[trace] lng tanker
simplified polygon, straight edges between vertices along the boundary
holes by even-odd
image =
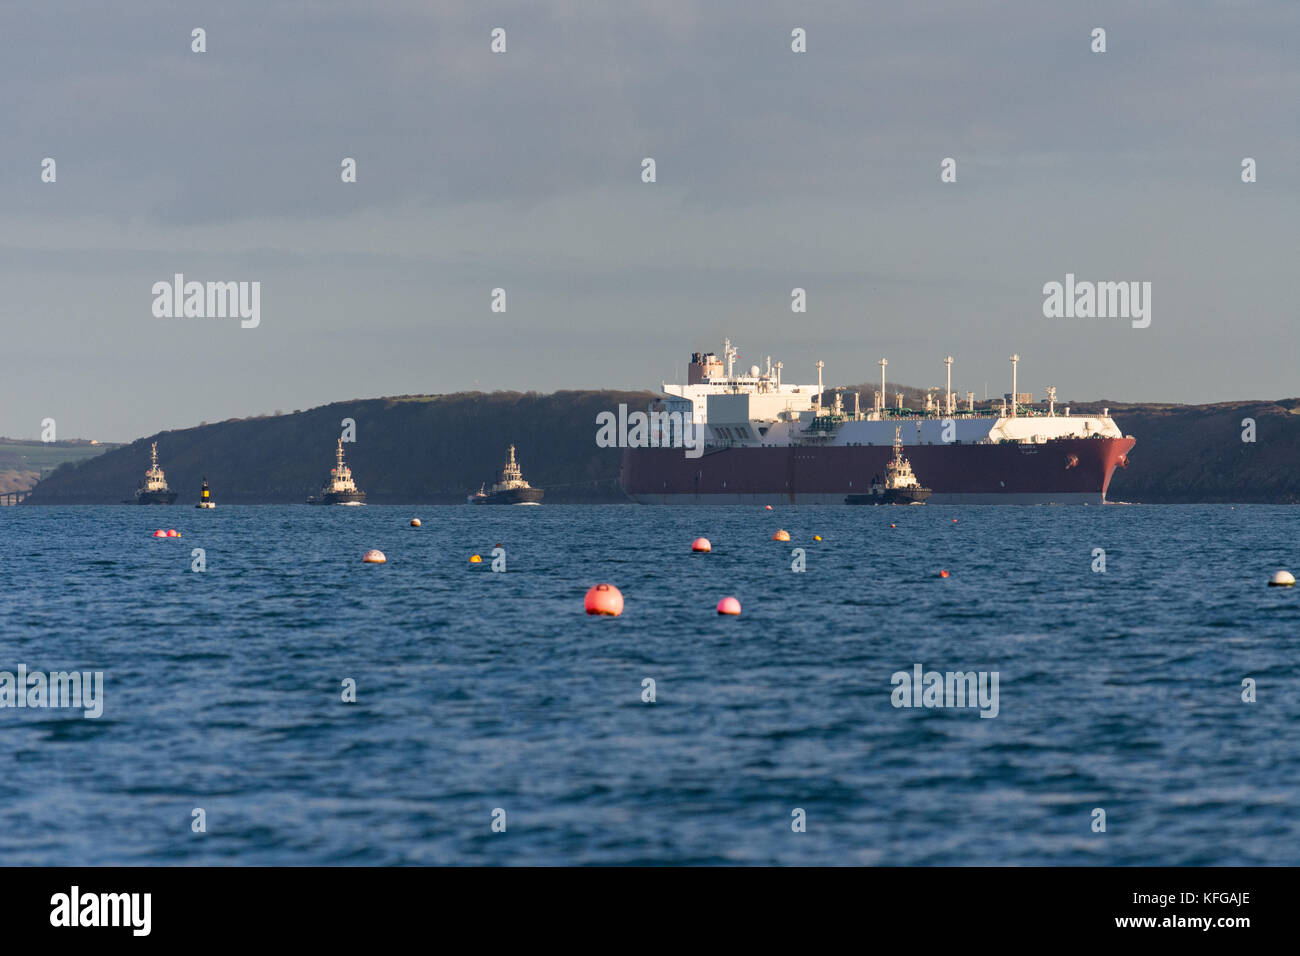
[[[940,396],[928,391],[921,409],[904,408],[901,392],[895,407],[887,407],[884,377],[887,360],[881,359],[881,385],[870,411],[862,411],[855,393],[851,412],[838,390],[829,406],[824,405],[820,361],[816,386],[781,382],[781,363],[750,367],[748,375],[734,373],[735,348],[724,344],[725,366],[715,353],[693,353],[686,386],[663,383],[660,396],[649,406],[647,440],[626,442],[622,456],[621,485],[632,501],[649,504],[843,504],[848,496],[870,494],[873,478],[887,472],[898,440],[920,484],[931,490],[930,504],[1102,504],[1114,469],[1125,466],[1136,439],[1123,434],[1109,415],[1071,415],[1069,407],[1057,410],[1054,387],[1047,387],[1047,401],[1034,405],[1031,395],[1016,391],[1018,355],[1012,355],[1012,391],[1002,400],[977,409],[972,391],[961,404],[951,387],[951,356],[945,359],[949,385]]]

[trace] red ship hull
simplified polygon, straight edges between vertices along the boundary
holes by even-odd
[[[843,504],[846,495],[868,493],[873,476],[882,475],[894,451],[888,446],[806,446],[710,448],[699,458],[686,458],[683,449],[628,448],[622,453],[621,486],[634,502],[649,504]],[[1126,463],[1134,438],[1063,438],[1036,444],[926,444],[905,446],[904,451],[919,481],[933,491],[931,504],[1102,504],[1114,469]]]

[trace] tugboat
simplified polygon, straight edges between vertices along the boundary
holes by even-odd
[[[893,447],[894,457],[886,466],[886,477],[883,485],[877,475],[873,480],[870,494],[847,495],[844,503],[852,505],[879,504],[923,504],[933,494],[931,489],[922,487],[913,472],[909,462],[902,454],[901,427],[896,427]]]
[[[216,507],[215,503],[211,500],[209,487],[205,476],[202,481],[201,496],[200,501],[194,506],[199,509],[213,509]]]
[[[470,502],[474,504],[508,504],[535,505],[539,504],[544,494],[544,490],[531,487],[523,478],[515,457],[515,445],[509,445],[509,458],[503,469],[501,479],[489,490],[470,497]]]
[[[151,445],[151,465],[136,490],[134,502],[138,504],[161,504],[170,505],[177,499],[177,493],[169,490],[163,470],[158,466],[156,446],[154,441]]]
[[[345,464],[342,447],[343,443],[341,437],[337,443],[336,466],[330,472],[330,478],[323,487],[319,495],[308,497],[307,504],[365,505],[366,493],[357,489],[350,468]]]

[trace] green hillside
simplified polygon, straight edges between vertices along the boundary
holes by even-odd
[[[300,503],[320,489],[334,463],[335,445],[346,417],[355,420],[355,442],[343,446],[356,481],[373,503],[460,503],[484,482],[493,482],[512,443],[527,481],[545,490],[548,503],[625,501],[616,485],[620,451],[595,447],[596,413],[625,404],[643,409],[652,397],[648,392],[564,391],[551,394],[504,392],[401,397],[340,402],[293,414],[229,421],[152,435],[87,462],[62,466],[38,484],[28,504],[118,503],[131,497],[149,462],[149,442],[157,440],[160,463],[180,504],[196,498],[205,475],[218,503]]]
[[[103,454],[119,446],[114,444],[98,443],[80,439],[49,442],[32,441],[19,439],[0,438],[0,494],[30,489],[43,476],[63,464],[80,461]]]
[[[549,394],[506,392],[414,396],[341,402],[294,414],[235,420],[167,432],[110,450],[92,459],[63,464],[42,480],[27,502],[34,504],[116,503],[130,498],[148,463],[149,441],[158,440],[160,461],[181,504],[196,498],[201,479],[208,477],[218,503],[300,503],[320,488],[333,464],[334,445],[346,417],[356,421],[356,442],[344,446],[358,484],[374,503],[462,503],[469,492],[494,479],[512,442],[527,480],[544,490],[551,503],[616,502],[626,500],[617,486],[620,450],[595,447],[596,414],[623,404],[643,409],[652,397],[649,392],[565,391]],[[1122,430],[1138,439],[1128,467],[1115,472],[1109,498],[1137,502],[1300,502],[1300,399],[1197,405],[1071,403],[1075,415],[1107,406]],[[1241,441],[1243,418],[1256,420],[1256,442]],[[909,388],[906,400],[920,404],[923,394]]]
[[[1158,503],[1217,502],[1300,503],[1300,398],[1275,401],[1245,401],[1206,405],[1176,405],[1098,403],[1075,407],[1073,411],[1098,410],[1105,404],[1123,432],[1138,438],[1127,468],[1116,471],[1108,496],[1112,500]],[[1244,442],[1242,421],[1248,417],[1255,420],[1255,442]]]

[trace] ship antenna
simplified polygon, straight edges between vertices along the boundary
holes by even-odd
[[[156,441],[151,444],[151,464],[153,468],[157,468],[157,462]]]

